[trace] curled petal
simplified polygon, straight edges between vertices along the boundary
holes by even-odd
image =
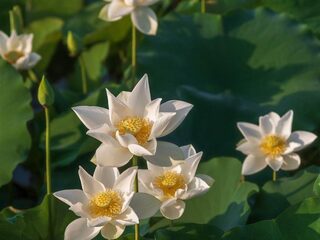
[[[109,8],[110,4],[106,4],[101,10],[99,14],[99,18],[105,21],[109,21],[110,22],[119,20],[123,17],[120,17],[110,18],[109,13]]]
[[[120,237],[123,233],[125,229],[125,226],[120,224],[114,223],[108,223],[101,229],[101,233],[104,238],[109,239],[116,239]]]
[[[157,30],[158,26],[157,17],[153,10],[147,7],[136,7],[132,13],[131,16],[132,21],[136,28],[143,33],[149,35],[156,35]]]
[[[95,179],[90,175],[80,166],[78,171],[82,187],[83,191],[89,199],[95,195],[96,194],[105,190],[105,189],[104,185]]]
[[[134,9],[134,8],[135,7],[126,5],[123,1],[119,0],[113,0],[109,5],[107,9],[108,18],[111,19],[115,19],[120,18],[131,13]],[[106,9],[103,10],[106,11]]]
[[[122,146],[115,147],[107,144],[101,144],[99,148],[97,149],[96,154],[96,164],[102,166],[119,167],[123,166],[129,162],[133,155],[133,154],[129,152],[127,148],[123,148]]]
[[[293,154],[285,155],[283,158],[283,166],[282,164],[281,169],[286,170],[293,170],[298,169],[301,163],[301,160],[298,154],[292,153]]]
[[[259,126],[250,123],[240,122],[236,124],[237,125],[239,129],[245,138],[247,140],[252,142],[256,142],[260,140],[261,138],[261,133],[259,127]]]
[[[105,188],[113,188],[114,185],[119,176],[119,171],[117,168],[113,167],[107,167],[97,166],[95,169],[93,177],[94,178],[103,184],[104,184]]]
[[[96,129],[100,127],[104,124],[108,124],[110,127],[111,123],[109,121],[109,110],[104,108],[92,106],[79,106],[77,107],[73,107],[72,109],[85,126],[89,129]]]
[[[261,156],[248,155],[244,162],[242,166],[242,174],[245,175],[250,175],[258,172],[265,168],[267,165],[267,161],[266,163],[265,157]]]
[[[161,203],[158,199],[151,195],[144,193],[140,192],[135,194],[130,204],[131,208],[132,207],[139,218],[140,219],[145,219],[149,218],[153,216],[159,211]]]
[[[176,219],[180,218],[184,212],[185,208],[185,204],[184,201],[180,200],[173,199],[169,199],[161,205],[160,210],[162,214],[165,218],[173,220]]]
[[[99,233],[102,228],[103,227],[88,227],[86,218],[79,218],[75,220],[68,225],[65,231],[64,239],[67,240],[75,240],[73,239],[81,240],[85,240],[92,239],[99,234]]]
[[[278,171],[281,167],[283,164],[283,157],[281,156],[279,156],[275,158],[266,158],[266,161],[269,166],[274,170],[272,171]]]
[[[116,181],[114,187],[114,189],[117,189],[123,192],[133,192],[134,188],[134,181],[137,173],[137,169],[136,167],[132,167],[130,168],[129,168],[122,173],[121,174]]]
[[[283,116],[279,120],[277,125],[275,131],[276,134],[284,137],[287,138],[290,136],[292,128],[293,115],[293,111],[291,110],[290,110]]]
[[[311,144],[317,137],[316,135],[310,132],[302,131],[296,131],[292,133],[288,139],[288,143],[293,142],[300,144],[300,146],[295,148],[295,149],[293,150],[298,151]]]

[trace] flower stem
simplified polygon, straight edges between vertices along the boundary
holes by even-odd
[[[137,44],[136,35],[136,29],[134,25],[132,23],[132,44],[131,61],[132,73],[131,86],[132,88],[135,84],[136,78],[136,70],[137,66],[136,53]]]
[[[83,57],[82,54],[79,58],[80,64],[81,73],[82,83],[82,91],[84,95],[86,95],[88,91],[87,81],[86,70],[85,62]]]
[[[206,13],[206,0],[201,0],[201,13]]]
[[[51,184],[51,172],[50,153],[50,130],[49,115],[49,111],[48,107],[44,107],[45,115],[46,128],[45,143],[46,161],[46,178],[47,190],[47,194],[51,194],[52,193]]]
[[[246,176],[242,175],[240,177],[240,183],[244,183],[245,181],[245,177]]]
[[[273,173],[272,180],[275,181],[276,181],[277,175],[276,176],[276,171],[273,171]]]
[[[14,14],[12,10],[10,10],[9,13],[10,24],[10,28],[11,32],[16,31],[16,27],[15,18]]]
[[[139,224],[135,224],[135,240],[139,240]],[[138,184],[138,172],[135,178],[134,187],[134,191],[137,192],[139,191]],[[132,166],[136,167],[137,165],[138,167],[138,158],[137,156],[133,156],[132,161]]]

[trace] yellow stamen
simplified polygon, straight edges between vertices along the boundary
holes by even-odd
[[[11,64],[15,64],[19,58],[20,58],[24,56],[24,53],[17,51],[11,51],[9,52],[4,55],[4,57],[6,60],[7,61]]]
[[[178,189],[183,189],[185,186],[185,180],[183,175],[175,172],[173,171],[165,171],[163,175],[156,177],[153,183],[155,187],[161,189],[165,197],[174,197],[175,194]]]
[[[123,200],[119,193],[119,192],[109,189],[106,190],[106,191],[99,193],[93,197],[90,201],[89,206],[89,210],[90,214],[93,218],[106,216],[109,217],[113,217],[119,215],[121,212],[122,207],[123,203]]]
[[[285,139],[279,136],[274,135],[270,135],[265,137],[264,137],[261,142],[260,147],[261,151],[268,156],[272,158],[274,158],[282,154],[283,154],[286,149],[286,143]]]
[[[119,122],[117,127],[121,135],[128,133],[132,134],[137,139],[138,143],[142,145],[146,143],[147,142],[151,132],[152,125],[148,120],[138,117],[129,117]]]

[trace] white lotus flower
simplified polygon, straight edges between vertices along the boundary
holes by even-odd
[[[108,3],[103,7],[99,15],[100,18],[106,21],[115,21],[120,19],[126,15],[131,15],[131,19],[135,27],[140,31],[145,34],[151,35],[155,35],[157,31],[158,26],[157,17],[153,10],[149,6],[159,1],[160,0],[107,0]]]
[[[137,198],[133,199],[132,206],[134,209],[138,209],[137,214],[141,219],[151,217],[159,208],[163,216],[169,219],[176,219],[181,217],[184,212],[185,206],[184,200],[186,200],[207,192],[213,183],[213,179],[211,177],[204,175],[200,175],[194,176],[203,152],[196,153],[195,149],[190,145],[179,148],[173,144],[159,142],[159,144],[156,155],[153,157],[155,161],[163,165],[172,164],[168,167],[160,167],[148,162],[148,170],[138,170],[139,186],[139,192],[152,195],[158,200],[156,201],[149,199],[143,202]],[[170,156],[181,157],[177,159],[174,159]],[[166,154],[165,154],[168,147],[171,150]]]
[[[161,99],[151,100],[147,74],[137,83],[132,92],[121,92],[116,98],[112,93],[107,90],[109,109],[91,106],[82,106],[72,108],[80,119],[89,130],[87,134],[101,141],[102,143],[96,152],[96,164],[106,166],[113,166],[117,167],[125,165],[134,155],[138,156],[151,155],[155,153],[157,145],[156,138],[165,136],[177,128],[191,109],[192,105],[182,101],[169,101],[160,105]]]
[[[3,59],[19,70],[26,70],[31,68],[35,66],[41,58],[41,56],[37,54],[32,52],[32,46],[33,34],[25,34],[17,35],[15,31],[12,31],[10,38],[4,32],[0,31],[0,54]]]
[[[236,149],[249,156],[245,160],[242,167],[242,175],[248,175],[253,174],[263,169],[268,165],[276,172],[280,169],[287,170],[293,170],[298,168],[301,161],[299,155],[295,153],[310,144],[316,139],[316,135],[312,133],[304,131],[298,131],[292,132],[293,111],[291,110],[281,117],[277,113],[272,112],[267,115],[260,117],[259,122],[259,126],[253,124],[240,122],[238,123],[238,127],[245,138],[243,143],[241,143]]]
[[[135,212],[129,205],[132,198],[134,196],[133,185],[137,170],[136,168],[129,168],[120,175],[117,168],[107,167],[101,167],[97,166],[94,173],[93,177],[87,173],[84,169],[80,167],[79,174],[83,190],[64,190],[54,193],[54,196],[70,206],[70,208],[79,218],[70,223],[65,230],[65,240],[84,239],[92,239],[101,232],[102,236],[107,239],[117,239],[124,231],[126,226],[138,224],[139,220]]]

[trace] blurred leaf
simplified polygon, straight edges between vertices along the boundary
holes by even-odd
[[[313,189],[314,193],[319,197],[320,197],[320,175],[319,175],[314,184]]]
[[[258,238],[264,240],[281,240],[286,239],[297,240],[306,239],[311,240],[315,240],[320,238],[320,198],[309,198],[298,204],[289,208],[274,220],[263,221],[252,224],[232,230],[224,235],[223,240],[237,240],[239,239],[254,240]]]
[[[274,218],[291,205],[297,204],[303,200],[314,195],[313,191],[313,187],[315,180],[320,173],[320,167],[313,166],[306,169],[302,170],[298,172],[292,177],[283,178],[279,179],[275,182],[271,181],[267,182],[262,188],[262,189],[257,196],[255,206],[254,206],[252,215],[255,220],[268,219]]]
[[[254,184],[248,182],[240,183],[241,164],[238,160],[233,158],[222,157],[220,158],[214,158],[206,162],[200,164],[197,173],[205,174],[211,176],[215,181],[212,187],[206,194],[199,196],[187,201],[185,212],[180,219],[174,220],[174,223],[193,223],[204,224],[208,223],[217,227],[223,230],[227,230],[246,223],[250,210],[247,200],[249,196],[258,191],[258,187]],[[164,219],[152,227],[152,231],[158,228],[170,223],[169,221]]]
[[[234,153],[235,145],[241,138],[239,133],[236,129],[236,121],[258,121],[258,116],[272,110],[283,114],[291,107],[295,112],[294,128],[297,126],[312,131],[316,129],[320,120],[320,113],[317,108],[320,103],[320,91],[318,78],[320,74],[320,44],[315,38],[305,31],[304,27],[287,17],[261,8],[253,11],[238,11],[223,17],[209,14],[196,14],[192,16],[168,15],[160,24],[158,34],[154,37],[145,37],[143,42],[139,46],[138,59],[140,76],[145,73],[149,74],[151,87],[154,97],[161,97],[165,99],[181,99],[193,103],[194,108],[180,128],[168,139],[173,140],[180,145],[187,144],[191,142],[199,149],[203,150],[207,158],[214,155],[227,155]],[[300,100],[308,94],[308,99]],[[305,108],[306,100],[309,107]],[[208,141],[210,135],[214,136]]]
[[[57,44],[60,40],[62,36],[61,31],[63,25],[63,21],[58,18],[43,18],[45,19],[38,20],[31,23],[28,27],[28,32],[32,32],[34,34],[33,47],[33,51],[41,55],[42,59],[40,61],[36,66],[36,70],[42,75],[48,66],[55,51],[57,46]]]
[[[270,8],[276,11],[281,12],[287,13],[294,17],[299,21],[301,21],[306,24],[320,37],[320,3],[319,1],[307,0],[288,0],[284,1],[270,0],[263,0],[259,3],[262,5]]]
[[[12,173],[16,166],[27,158],[28,152],[31,146],[31,139],[27,127],[27,123],[33,116],[33,112],[30,105],[31,99],[31,95],[25,87],[22,78],[19,73],[4,61],[0,59],[0,70],[1,74],[0,81],[0,153],[1,166],[0,171],[0,186],[1,186],[9,182],[12,177]]]
[[[189,239],[187,240],[209,239],[216,240],[220,239],[223,233],[224,232],[219,229],[209,225],[191,224],[185,224],[183,225],[173,226],[165,229],[161,229],[156,232],[155,237],[156,240],[169,240],[173,239],[178,240],[182,240]]]
[[[127,35],[131,27],[131,21],[126,17],[121,20],[113,22],[106,22],[98,18],[99,13],[101,9],[107,2],[99,2],[97,3],[91,4],[86,7],[80,12],[76,15],[69,19],[66,23],[64,27],[64,35],[66,36],[68,31],[71,31],[76,34],[81,38],[82,38],[85,44],[90,44],[102,41],[109,40],[115,42],[123,40]]]
[[[51,16],[64,17],[71,16],[76,13],[80,10],[83,4],[83,0],[52,0],[48,1],[42,0],[28,0],[28,6],[29,10],[28,13],[28,17],[35,19]]]
[[[1,237],[4,239],[22,239],[22,235],[23,229],[25,226],[22,216],[15,216],[9,217],[4,213],[6,210],[5,208],[0,214],[0,227]]]

